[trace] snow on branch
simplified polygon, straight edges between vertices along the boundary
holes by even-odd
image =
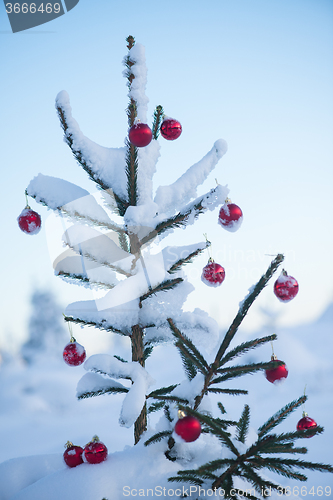
[[[27,194],[36,199],[37,202],[42,204],[53,210],[60,210],[69,217],[76,220],[78,219],[90,224],[116,231],[121,235],[125,231],[122,227],[111,220],[105,211],[96,200],[94,196],[84,189],[72,183],[59,178],[38,174],[29,184],[26,190]]]
[[[145,90],[147,82],[147,70],[145,58],[145,47],[139,43],[135,43],[129,51],[127,56],[124,61],[124,64],[129,68],[128,61],[135,64],[130,64],[130,72],[135,77],[131,79],[131,83],[129,89],[129,97],[136,102],[136,107],[137,117],[141,122],[146,123],[147,119],[147,112],[149,99],[145,94]],[[124,76],[128,78],[129,74],[128,75],[129,70],[128,69],[124,71]]]
[[[156,236],[156,232],[160,234],[176,227],[183,227],[190,224],[193,224],[200,214],[204,213],[208,209],[212,211],[218,206],[224,202],[229,192],[228,188],[218,185],[216,188],[212,189],[207,193],[187,205],[177,214],[167,219],[160,217],[156,217],[155,230],[142,239],[142,244]]]
[[[26,190],[27,194],[35,199],[39,203],[45,205],[51,209],[60,209],[61,207],[81,198],[89,197],[91,193],[72,183],[59,178],[38,174],[29,184]]]
[[[123,201],[127,199],[126,179],[125,170],[125,155],[126,151],[125,147],[117,148],[107,148],[99,145],[87,138],[81,131],[77,122],[73,117],[68,94],[66,91],[61,91],[56,98],[56,107],[65,136],[65,140],[70,147],[75,157],[92,179],[96,182],[104,189],[112,189],[116,197],[119,197]]]
[[[213,147],[200,161],[193,165],[176,181],[172,184],[168,186],[161,186],[157,189],[154,201],[158,205],[160,213],[174,212],[176,207],[184,203],[188,202],[193,198],[197,196],[197,187],[203,183],[209,174],[215,167],[218,162],[227,151],[227,143],[221,139],[214,143]]]
[[[162,250],[162,253],[166,269],[171,273],[177,271],[184,265],[192,262],[193,258],[198,255],[208,247],[211,244],[206,242],[202,242],[190,245],[182,246],[168,246]]]
[[[90,287],[91,286],[108,288],[109,289],[114,287],[118,281],[115,272],[109,268],[101,265],[88,259],[83,256],[78,256],[70,247],[58,256],[53,263],[54,271],[55,275],[60,277],[65,280],[73,283]]]
[[[124,399],[119,420],[121,426],[131,427],[139,416],[146,401],[146,396],[148,388],[155,382],[145,369],[137,362],[129,362],[125,363],[112,356],[104,354],[91,356],[85,363],[84,367],[87,371],[91,371],[104,374],[110,377],[118,379],[119,378],[129,379],[133,382],[127,394]]]
[[[118,240],[116,234],[112,232],[106,234],[102,234],[93,228],[76,224],[67,229],[63,236],[64,242],[72,249],[79,254],[99,264],[110,268],[126,276],[131,276],[130,272],[133,256],[120,248],[118,245]]]
[[[126,393],[130,390],[122,384],[116,381],[108,379],[97,373],[87,373],[82,377],[78,383],[77,387],[77,391],[76,395],[78,399],[84,399],[104,394],[120,393],[121,392]]]
[[[108,308],[100,307],[100,299],[74,302],[68,305],[65,311],[66,319],[68,321],[72,321],[84,325],[92,325],[104,330],[109,330],[119,332],[125,335],[130,335],[132,330],[132,326],[138,323],[139,315],[139,299],[126,302],[126,297],[123,297],[123,303],[113,307],[110,303]],[[113,292],[117,288],[114,288],[107,293]]]

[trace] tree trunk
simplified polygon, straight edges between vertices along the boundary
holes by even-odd
[[[132,361],[139,362],[142,367],[145,367],[144,356],[143,331],[139,325],[134,325],[132,328]],[[135,445],[139,442],[140,438],[143,433],[147,428],[147,409],[145,404],[138,418],[135,423],[134,428],[134,433]]]

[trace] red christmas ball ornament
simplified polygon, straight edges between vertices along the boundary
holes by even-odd
[[[129,140],[134,146],[139,147],[144,147],[148,145],[151,141],[152,139],[152,132],[149,126],[146,124],[139,122],[138,123],[133,125],[129,130],[128,136]]]
[[[303,412],[303,416],[302,417],[297,424],[297,431],[299,431],[311,429],[315,429],[317,426],[317,424],[314,419],[310,418],[306,412]],[[314,434],[312,434],[303,437],[309,438],[314,436]]]
[[[279,300],[283,302],[288,302],[294,298],[298,294],[299,286],[297,280],[293,277],[288,275],[286,271],[282,270],[281,274],[274,284],[274,293]]]
[[[214,262],[213,258],[210,258],[207,265],[203,269],[201,279],[205,284],[212,287],[216,287],[221,285],[225,278],[225,269],[219,264]]]
[[[73,444],[72,442],[68,441],[65,446],[66,446],[66,449],[63,455],[64,460],[67,465],[72,468],[77,466],[83,463],[83,459],[82,457],[83,451],[84,451],[82,447],[74,445]]]
[[[94,436],[91,442],[86,445],[84,451],[84,456],[87,462],[91,464],[95,464],[100,463],[106,460],[108,453],[107,447],[99,440],[98,436]]]
[[[184,441],[188,442],[192,442],[196,440],[200,436],[201,432],[201,425],[198,419],[193,416],[189,415],[185,416],[180,416],[184,414],[181,411],[179,420],[176,422],[174,430],[177,435],[181,437]]]
[[[39,214],[33,210],[27,205],[22,211],[18,218],[17,218],[20,229],[27,234],[33,235],[38,234],[41,228],[41,218]]]
[[[66,363],[67,364],[71,366],[77,366],[81,365],[84,361],[86,357],[86,352],[84,348],[81,344],[77,343],[74,337],[71,337],[71,339],[69,343],[65,346],[63,353],[63,358]]]
[[[274,368],[269,368],[265,370],[265,375],[267,380],[272,383],[283,381],[288,375],[288,370],[285,364],[285,363],[282,365],[278,366]],[[275,355],[272,355],[271,360],[272,364],[275,361],[279,361]]]
[[[243,219],[243,214],[241,208],[237,205],[233,203],[227,198],[223,206],[220,208],[218,222],[223,228],[231,232],[237,231],[240,227],[242,223]]]
[[[182,131],[182,127],[179,121],[176,120],[171,118],[165,118],[162,123],[160,128],[161,136],[167,140],[171,140],[171,141],[176,139],[181,135]]]

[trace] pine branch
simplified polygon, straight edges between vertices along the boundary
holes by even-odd
[[[176,326],[171,318],[167,318],[170,328],[173,334],[177,339],[179,341],[175,344],[180,343],[185,346],[199,363],[198,367],[205,375],[210,367],[207,362],[203,356],[190,339],[186,335],[182,334]]]
[[[121,249],[129,253],[130,253],[130,250],[128,238],[127,234],[123,233],[118,233],[118,235],[119,245]]]
[[[267,284],[269,280],[282,262],[283,262],[284,258],[283,254],[278,254],[276,258],[272,261],[266,272],[260,279],[248,295],[241,304],[238,312],[233,322],[227,332],[221,345],[219,349],[216,357],[215,364],[218,366],[223,356],[235,335],[239,327],[247,313],[252,304],[259,294]]]
[[[162,395],[160,396],[156,396],[153,398],[160,400],[173,402],[178,403],[183,405],[186,404],[186,405],[190,403],[189,402],[187,399],[183,398],[173,395],[170,396],[166,395]]]
[[[333,472],[333,467],[329,465],[320,463],[314,463],[300,460],[290,459],[272,458],[256,456],[256,457],[251,458],[248,462],[250,465],[256,468],[267,468],[272,471],[292,479],[296,479],[302,481],[306,481],[307,477],[304,475],[294,471],[293,468],[307,469],[308,470],[323,472]]]
[[[202,399],[209,389],[213,376],[218,372],[221,362],[221,360],[235,335],[239,327],[255,299],[266,285],[278,267],[284,259],[283,254],[278,254],[276,258],[272,261],[265,274],[260,279],[240,305],[239,310],[236,316],[228,330],[219,348],[214,361],[210,366],[208,372],[205,377],[205,382],[201,394],[196,397],[195,404],[195,410],[199,407]],[[246,343],[244,350],[248,349],[251,344]],[[235,356],[235,349],[234,349],[230,358]]]
[[[104,260],[104,261],[100,260],[96,257],[87,251],[81,250],[80,254],[76,249],[75,246],[71,245],[68,239],[67,238],[66,245],[78,255],[81,255],[87,259],[95,263],[99,266],[104,266],[118,273],[127,277],[129,277],[132,275],[128,272],[123,270],[122,268]],[[96,244],[98,243],[97,238],[99,237],[96,237]]]
[[[209,387],[207,390],[207,392],[219,394],[239,395],[246,395],[248,394],[248,390],[232,389],[214,388]]]
[[[177,474],[182,475],[187,475],[191,476],[199,474],[201,474],[201,472],[213,472],[221,469],[231,465],[234,463],[234,459],[230,459],[226,458],[228,459],[219,459],[211,461],[207,463],[195,470],[182,470],[178,472],[177,473]]]
[[[250,350],[255,348],[265,343],[276,340],[277,336],[276,333],[268,336],[242,343],[227,353],[220,361],[219,366],[222,366],[233,359],[241,354],[244,354]]]
[[[245,405],[244,408],[243,412],[239,421],[237,425],[237,428],[236,439],[241,442],[244,443],[248,432],[249,427],[250,415],[250,409],[248,405]]]
[[[252,483],[256,490],[260,493],[261,493],[263,489],[267,488],[267,489],[271,488],[272,490],[276,490],[281,489],[280,485],[274,483],[268,480],[265,480],[257,474],[255,472],[251,467],[243,463],[240,466],[243,472],[244,477],[251,483]]]
[[[282,433],[278,435],[274,434],[270,434],[266,436],[259,438],[258,442],[258,446],[262,446],[262,442],[265,447],[266,451],[267,442],[270,446],[271,443],[282,444],[289,444],[293,441],[300,438],[311,437],[317,434],[324,432],[324,428],[318,425],[317,427],[306,430],[287,432],[289,433]]]
[[[277,443],[265,446],[265,450],[264,452],[265,454],[278,453],[299,454],[306,454],[308,450],[304,447],[300,448],[298,447],[294,447],[294,444],[290,442],[285,444]]]
[[[205,249],[206,248],[207,248],[212,244],[208,241],[205,248],[199,248],[188,255],[187,257],[180,259],[171,266],[168,270],[169,274],[177,271],[181,269],[182,266],[193,262],[193,258],[202,253]]]
[[[154,403],[149,406],[147,412],[149,414],[158,411],[164,407],[164,401],[159,401]]]
[[[65,215],[70,218],[87,223],[88,224],[112,231],[116,232],[120,235],[126,235],[126,230],[118,224],[114,222],[110,219],[110,222],[103,221],[103,222],[96,219],[86,214],[82,214],[75,210],[75,212],[70,211],[66,210],[66,204],[57,208],[59,210]],[[46,202],[42,203],[47,206]]]
[[[114,355],[113,357],[124,363],[127,363],[128,361],[121,357],[117,355]]]
[[[89,284],[89,286],[94,286],[92,287],[98,288],[111,289],[115,287],[115,285],[113,285],[96,281],[92,281],[91,278],[86,277],[82,274],[77,274],[69,273],[62,271],[60,271],[55,274],[65,280],[67,280],[73,282],[74,284],[81,285]]]
[[[220,402],[217,403],[219,410],[220,408],[221,413],[223,414],[227,413],[222,403]]]
[[[247,365],[240,365],[232,367],[220,369],[216,370],[216,372],[222,375],[214,379],[210,382],[210,385],[218,383],[238,377],[242,376],[248,373],[254,373],[260,370],[264,370],[272,368],[282,365],[284,362],[277,360],[273,362],[271,361],[268,362],[254,363]],[[276,363],[273,366],[272,363]]]
[[[144,350],[144,361],[146,361],[148,357],[152,354],[154,348],[155,347],[151,345],[147,347]]]
[[[184,352],[179,348],[178,347],[179,352],[183,365],[184,370],[187,377],[188,377],[189,381],[193,380],[195,376],[196,376],[198,371],[196,366],[188,356],[186,350],[186,353]]]
[[[306,402],[307,398],[305,395],[296,400],[289,403],[270,418],[263,425],[259,427],[258,432],[258,437],[261,438],[281,422],[292,412],[300,406]]]
[[[94,397],[105,394],[125,393],[129,392],[129,389],[120,387],[108,387],[110,388],[105,388],[94,391],[88,391],[80,394],[77,398],[78,400]]]
[[[163,108],[160,104],[155,108],[154,115],[154,119],[152,129],[153,139],[157,140],[159,135],[160,127],[163,120],[164,112]]]
[[[157,433],[150,438],[146,441],[144,443],[145,446],[149,446],[151,444],[159,442],[163,439],[172,435],[172,431],[162,431],[158,433]]]
[[[161,291],[166,291],[170,290],[174,288],[180,283],[184,280],[181,278],[177,278],[173,279],[167,280],[161,283],[154,288],[150,290],[146,293],[140,297],[140,302],[141,302],[149,297],[154,294]]]
[[[178,482],[180,483],[187,482],[194,485],[201,486],[204,482],[203,480],[199,479],[189,476],[183,476],[179,475],[181,476],[175,476],[168,478],[168,481],[171,482]]]
[[[126,164],[127,186],[128,200],[130,206],[137,206],[137,185],[138,163],[138,152],[137,148],[126,139],[125,146],[126,144]]]
[[[185,207],[182,212],[181,210],[175,215],[158,223],[152,231],[146,236],[141,240],[142,245],[150,241],[151,239],[156,237],[156,232],[158,235],[168,230],[172,229],[186,226],[189,222],[198,218],[200,214],[204,213],[207,209],[207,204],[208,200],[214,196],[216,192],[218,187],[212,190]]]
[[[111,331],[115,333],[117,333],[121,335],[128,336],[130,335],[129,332],[122,331],[110,325],[106,326],[107,325],[103,326],[106,322],[107,321],[103,320],[99,323],[93,321],[89,321],[81,320],[80,318],[76,318],[68,316],[65,316],[64,319],[67,322],[71,322],[82,325],[87,326],[91,326],[106,331]]]
[[[178,385],[179,384],[175,384],[167,387],[164,387],[153,391],[147,395],[147,398],[155,398],[156,396],[160,396],[168,394],[172,392]]]

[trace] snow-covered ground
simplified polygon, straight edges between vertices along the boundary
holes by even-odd
[[[84,372],[83,367],[68,367],[61,358],[42,353],[29,366],[16,359],[9,359],[0,365],[0,477],[0,499],[49,500],[63,499],[100,500],[104,498],[116,500],[129,496],[171,496],[172,490],[179,486],[175,483],[167,483],[167,478],[175,474],[178,465],[165,459],[163,442],[146,448],[140,445],[133,448],[133,430],[118,426],[118,421],[123,395],[110,395],[79,401],[75,397],[76,385]],[[309,398],[304,408],[325,429],[325,433],[301,444],[310,450],[304,459],[318,462],[333,463],[332,445],[333,441],[332,413],[333,367],[331,360],[333,324],[333,303],[315,323],[277,330],[278,340],[274,346],[276,355],[287,363],[289,374],[285,382],[277,386],[269,383],[261,373],[238,379],[233,387],[249,389],[249,396],[224,396],[223,401],[230,419],[238,419],[245,403],[249,402],[251,410],[251,426],[255,429],[273,413],[290,401],[302,395],[305,387]],[[84,464],[74,469],[68,469],[61,458],[67,439],[83,447],[96,433],[106,445],[109,452],[108,461],[97,465]],[[156,348],[147,363],[147,370],[159,384],[167,385],[184,379],[181,364],[174,346],[165,345]],[[306,473],[309,479],[305,484],[272,475],[271,479],[291,488],[291,497],[303,496],[319,498],[323,486],[323,497],[333,496],[333,474]],[[195,459],[191,467],[214,458],[214,443],[209,436],[202,436],[194,443],[183,445],[183,457],[180,467],[185,467],[189,458]],[[244,356],[243,361],[269,359],[271,352],[269,344]],[[129,347],[117,339],[109,345],[109,352],[129,358]],[[295,412],[280,426],[280,430],[293,430],[302,415],[300,410]],[[249,335],[240,330],[235,339],[236,343],[268,333],[264,331]],[[151,424],[156,425],[159,417],[156,413]],[[199,498],[193,488],[191,498]],[[90,328],[89,335],[95,335]]]

